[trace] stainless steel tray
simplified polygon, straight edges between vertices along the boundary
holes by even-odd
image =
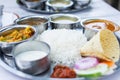
[[[54,78],[50,78],[50,76],[53,71],[53,65],[51,64],[50,68],[48,70],[41,74],[35,76],[33,75],[27,74],[23,72],[22,72],[19,70],[17,68],[14,62],[14,58],[13,58],[9,56],[4,55],[4,54],[1,49],[0,47],[0,66],[4,68],[6,70],[12,74],[13,74],[19,77],[26,78],[32,80],[101,80],[101,78],[105,80],[106,80],[106,78],[111,76],[113,74],[109,75],[96,78],[87,78],[83,77],[71,78],[64,79],[66,78],[62,79],[64,78],[61,79],[60,77],[59,79],[57,78],[58,79]],[[116,71],[112,74],[119,72],[117,71],[120,71],[120,58],[119,61],[116,63],[117,67],[114,71]],[[120,37],[117,37],[119,42],[120,44]],[[75,30],[83,31],[82,30],[78,28],[78,29]],[[119,35],[119,33],[116,33],[116,35]],[[49,26],[50,31],[51,29],[51,27]]]
[[[58,78],[60,79],[56,78],[58,79],[54,78],[50,78],[51,73],[52,73],[53,68],[52,64],[51,66],[47,71],[41,74],[35,76],[27,74],[18,70],[15,65],[14,62],[13,58],[8,56],[5,56],[3,52],[2,52],[0,48],[0,66],[2,67],[9,72],[19,77],[26,78],[32,80],[30,79],[35,80],[101,80],[101,78],[105,80],[106,78],[111,76],[113,74],[110,75],[104,76],[97,78],[86,78],[82,77],[78,78],[68,78],[70,79],[66,78],[68,79],[64,79],[62,78],[63,79]],[[114,73],[112,74],[117,73],[119,70],[120,72],[120,60],[115,64],[117,64],[117,68],[116,68]]]
[[[42,13],[47,14],[60,13],[72,13],[84,10],[85,9],[90,9],[91,8],[90,5],[91,1],[91,0],[90,1],[90,2],[89,2],[86,4],[79,5],[79,4],[74,3],[74,5],[70,8],[66,10],[60,11],[50,10],[47,6],[45,2],[46,2],[45,0],[42,4],[42,8],[38,7],[34,9],[30,9],[25,6],[27,5],[25,5],[19,0],[17,0],[17,4],[23,9],[31,12]]]

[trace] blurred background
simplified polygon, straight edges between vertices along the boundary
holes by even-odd
[[[105,0],[105,1],[115,8],[119,10],[120,10],[120,0]]]

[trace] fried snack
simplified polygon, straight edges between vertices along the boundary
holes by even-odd
[[[120,52],[119,53],[120,50],[118,41],[116,37],[112,31],[105,29],[106,30],[102,30],[99,32],[89,41],[81,48],[81,55],[84,56],[93,56],[98,58],[101,59],[109,61],[112,61],[117,62],[119,60]]]

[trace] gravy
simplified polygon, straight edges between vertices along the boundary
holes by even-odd
[[[114,32],[114,31],[118,31],[119,29],[119,27],[117,25],[110,21],[106,20],[101,20],[97,19],[99,20],[95,19],[97,20],[92,20],[84,22],[85,27],[92,29],[98,30],[103,29],[108,29]]]

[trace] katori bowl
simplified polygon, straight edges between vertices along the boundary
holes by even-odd
[[[82,28],[80,25],[80,18],[77,16],[69,14],[53,14],[55,15],[51,15],[50,18],[50,25],[52,28],[53,29],[64,29],[62,28],[68,29],[81,28]]]
[[[33,40],[37,37],[38,33],[38,31],[36,30],[37,29],[32,26],[26,25],[10,25],[12,26],[3,27],[0,31],[0,47],[2,50],[2,51],[5,55],[12,56],[11,52],[12,50],[17,44],[28,41]]]
[[[49,69],[50,65],[50,61],[48,57],[48,56],[50,52],[50,48],[48,44],[44,42],[38,41],[26,41],[28,42],[24,42],[20,44],[19,44],[14,48],[12,52],[13,54],[14,60],[16,65],[19,70],[28,74],[35,75],[42,73]]]
[[[19,18],[14,21],[15,24],[24,25],[29,25],[33,26],[38,29],[38,32],[39,34],[48,29],[49,22],[49,18],[48,18],[44,16],[41,16],[33,15],[31,16],[27,16]]]
[[[87,40],[90,40],[96,33],[102,29],[108,29],[112,31],[113,33],[114,31],[114,33],[118,39],[120,39],[120,35],[119,37],[120,31],[119,33],[120,28],[118,24],[114,23],[113,21],[102,19],[84,19],[81,21],[81,25],[83,28],[83,32],[87,38]]]
[[[65,10],[68,9],[74,4],[72,0],[47,0],[46,3],[46,4],[50,10],[59,11]]]

